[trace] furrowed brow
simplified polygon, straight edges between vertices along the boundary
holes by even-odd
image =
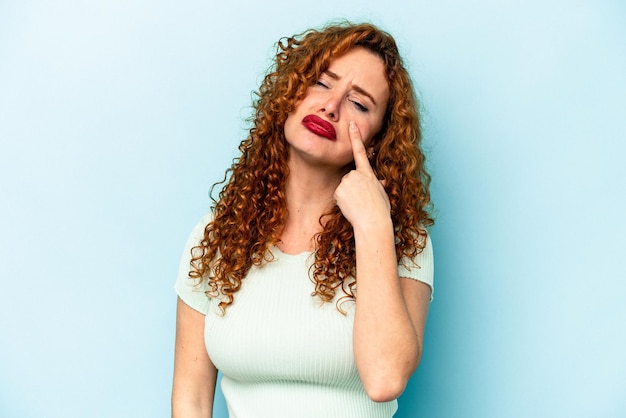
[[[331,78],[335,80],[339,80],[340,78],[337,74],[329,70],[324,71],[324,73],[328,75]]]
[[[367,97],[371,100],[374,105],[377,105],[376,101],[371,94],[361,87],[357,85],[352,85],[352,88],[357,92]],[[323,72],[334,80],[339,80],[341,77],[335,73],[329,70],[327,70]]]
[[[369,98],[375,106],[377,104],[375,100],[371,94],[370,94],[365,90],[359,86],[357,85],[353,85],[352,88],[359,93]]]

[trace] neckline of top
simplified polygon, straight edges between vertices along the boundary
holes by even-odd
[[[278,246],[274,245],[272,248],[272,251],[276,251],[281,257],[288,258],[298,258],[309,257],[315,251],[303,251],[298,253],[292,254],[283,252]]]

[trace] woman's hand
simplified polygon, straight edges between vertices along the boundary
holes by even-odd
[[[345,175],[335,191],[334,196],[336,202],[346,219],[352,224],[353,228],[363,228],[377,223],[381,221],[390,222],[390,206],[389,199],[383,187],[382,181],[378,180],[369,162],[364,144],[359,130],[355,123],[351,121],[349,131],[350,139],[356,168]]]

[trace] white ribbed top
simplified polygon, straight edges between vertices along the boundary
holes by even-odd
[[[352,337],[355,304],[352,300],[341,305],[347,313],[346,317],[339,313],[334,302],[322,303],[319,298],[310,296],[315,287],[309,277],[309,268],[314,257],[310,252],[294,255],[283,254],[276,246],[271,250],[275,260],[258,267],[252,267],[224,316],[219,315],[218,301],[208,298],[203,292],[208,288],[204,282],[197,286],[188,278],[190,249],[201,241],[204,228],[211,218],[207,214],[192,231],[184,251],[175,288],[181,299],[191,307],[206,315],[205,330],[205,341],[210,358],[223,375],[222,388],[231,418],[300,417],[382,418],[392,416],[397,408],[397,402],[375,403],[367,397],[358,375],[353,358]],[[414,261],[422,268],[407,269],[399,266],[400,277],[414,278],[432,286],[433,271],[432,248],[429,241],[426,248]],[[337,298],[344,293],[339,290]]]

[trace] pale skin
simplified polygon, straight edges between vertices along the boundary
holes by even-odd
[[[410,279],[398,278],[393,228],[388,198],[381,183],[376,177],[367,157],[366,151],[356,125],[351,124],[350,136],[356,168],[345,176],[334,194],[337,204],[353,226],[355,238],[358,285],[353,340],[355,360],[359,374],[368,395],[374,401],[381,402],[396,399],[403,391],[410,377],[417,367],[421,358],[424,329],[430,298],[430,289],[426,284]]]
[[[288,119],[285,132],[291,147],[288,163],[290,172],[285,189],[289,216],[281,235],[280,249],[286,253],[300,253],[314,248],[313,237],[321,228],[320,217],[336,204],[354,229],[358,286],[353,336],[354,357],[359,375],[369,397],[376,402],[390,401],[400,396],[421,358],[423,337],[430,296],[430,287],[418,281],[398,277],[393,227],[388,196],[369,163],[366,147],[380,128],[388,96],[388,91],[381,61],[369,52],[358,48],[333,61],[330,68],[336,78],[324,80],[322,87],[314,86],[296,109],[297,117],[315,112],[331,122],[337,131],[337,141],[316,143],[319,139]],[[204,340],[204,316],[178,299],[177,324],[172,409],[174,418],[211,417],[217,372],[206,351]],[[365,86],[376,103],[358,94]],[[347,173],[344,164],[354,159],[355,169]],[[369,108],[367,113],[353,105],[355,100]]]
[[[214,395],[217,376],[217,370],[208,356],[204,341],[204,330],[205,316],[190,307],[178,298],[177,307],[174,374],[172,394],[172,418],[203,418],[212,417]]]

